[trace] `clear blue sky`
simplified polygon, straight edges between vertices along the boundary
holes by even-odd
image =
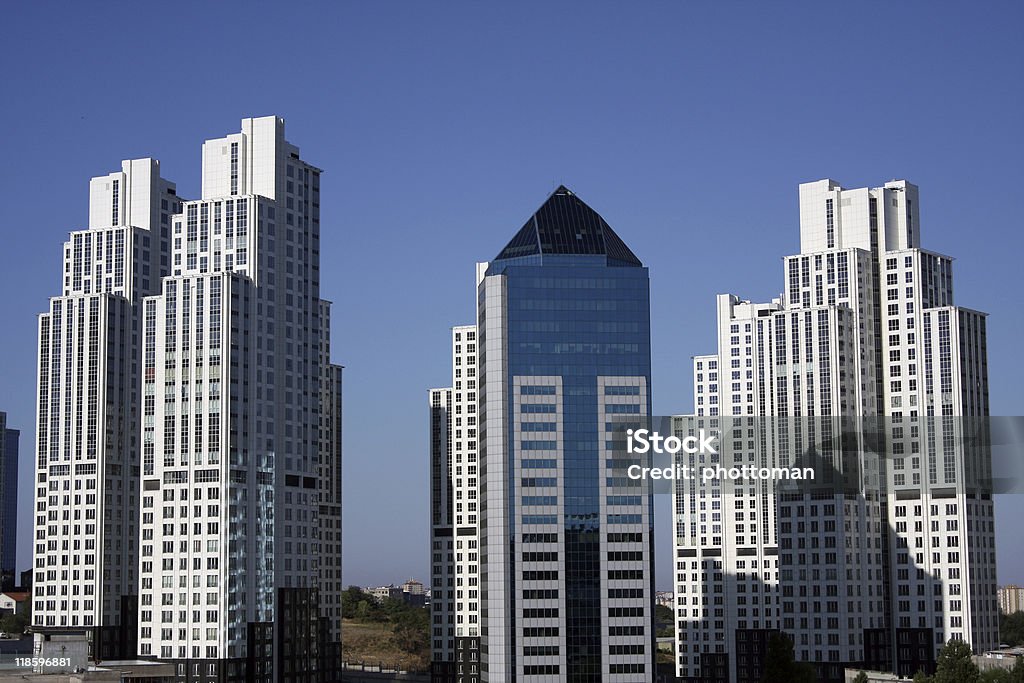
[[[992,412],[1024,415],[1021,284],[1024,90],[1024,5],[1018,2],[760,3],[409,2],[341,3],[11,3],[4,8],[0,226],[5,234],[0,257],[0,358],[0,407],[23,432],[21,568],[29,567],[36,317],[59,290],[61,246],[67,232],[87,225],[87,179],[116,170],[122,158],[154,156],[185,198],[198,196],[201,142],[237,130],[241,117],[274,114],[286,117],[288,137],[309,161],[323,168],[323,297],[333,300],[334,355],[346,367],[344,572],[346,583],[369,584],[428,577],[427,388],[449,383],[449,326],[473,320],[474,262],[491,259],[559,182],[568,185],[604,216],[651,270],[655,411],[664,414],[691,410],[689,357],[713,350],[714,294],[727,291],[763,301],[782,289],[781,256],[798,251],[797,183],[829,176],[852,188],[904,177],[920,186],[923,246],[955,256],[956,302],[989,312]],[[1024,583],[1023,500],[1000,500],[999,580]],[[669,587],[671,565],[667,506],[660,502],[659,587]]]

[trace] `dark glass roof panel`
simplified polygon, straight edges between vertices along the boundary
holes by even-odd
[[[497,259],[505,259],[531,255],[535,255],[540,253],[537,237],[537,231],[534,217],[531,217],[523,227],[506,246],[499,255]]]
[[[641,262],[615,233],[600,215],[565,187],[561,185],[547,200],[499,254],[497,260],[540,254],[604,255],[623,264],[642,266]]]

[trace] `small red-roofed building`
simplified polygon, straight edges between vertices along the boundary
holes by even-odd
[[[29,607],[30,593],[12,591],[0,593],[0,615],[13,613],[24,614],[28,613]]]

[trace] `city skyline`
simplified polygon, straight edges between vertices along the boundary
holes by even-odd
[[[656,538],[656,542],[659,548],[665,548],[668,546],[664,539],[659,536]],[[127,171],[131,168],[131,164],[137,164],[138,160],[134,162],[124,162],[125,166],[125,171]],[[1008,579],[1004,580],[1000,579],[1000,584],[1009,582],[1014,580],[1011,575]],[[153,170],[155,174],[159,175],[159,166],[157,163]],[[169,186],[172,194],[174,193],[174,186],[172,182]],[[19,519],[23,520],[25,515],[23,510],[21,515],[19,515]],[[396,577],[404,575],[400,571],[395,574]],[[181,198],[174,194],[175,200],[181,201]],[[450,329],[454,330],[464,329],[456,326]],[[659,523],[664,524],[663,518],[659,519]],[[391,577],[385,577],[384,581],[385,580],[390,580]],[[664,583],[671,583],[671,580],[669,580]],[[408,575],[415,575],[415,571],[413,573]],[[94,178],[94,180],[98,180],[100,178]],[[21,569],[29,568],[27,566]],[[428,571],[425,575],[429,575]],[[155,281],[160,279],[156,278]],[[721,298],[722,294],[718,297]],[[659,584],[659,590],[661,587]],[[693,400],[696,402],[696,399]],[[19,572],[22,570],[18,570]],[[916,194],[916,187],[915,192]]]
[[[149,297],[143,296],[143,309],[146,321],[145,332],[141,339],[142,347],[113,351],[111,357],[129,359],[137,353],[142,357],[141,348],[147,349],[141,369],[146,370],[146,383],[155,377],[150,369],[171,368],[178,354],[169,351],[176,335],[180,334],[188,344],[192,323],[189,318],[190,310],[203,311],[203,316],[196,317],[194,332],[198,344],[202,342],[204,333],[209,332],[211,348],[218,348],[219,322],[219,304],[207,310],[203,303],[203,291],[206,287],[198,283],[209,278],[203,273],[212,272],[217,273],[220,266],[218,241],[222,222],[229,240],[227,246],[231,257],[225,256],[225,268],[230,271],[233,264],[249,279],[259,286],[264,275],[261,270],[247,271],[247,249],[249,259],[270,264],[270,274],[273,274],[273,259],[259,252],[266,235],[270,236],[270,252],[274,251],[274,221],[279,210],[288,216],[287,225],[293,225],[290,211],[294,209],[292,201],[285,204],[273,200],[276,185],[287,185],[289,198],[296,192],[308,202],[312,192],[312,205],[318,207],[318,179],[319,169],[307,165],[305,180],[299,183],[309,188],[304,191],[292,187],[293,183],[284,177],[303,179],[302,168],[294,176],[292,164],[300,163],[297,149],[284,142],[283,133],[284,121],[275,117],[267,117],[260,119],[244,119],[242,134],[208,141],[204,145],[204,157],[208,166],[204,167],[204,180],[203,199],[181,201],[176,192],[174,185],[160,177],[158,162],[147,159],[122,162],[122,171],[93,178],[91,183],[90,226],[85,230],[73,232],[64,249],[65,276],[64,293],[51,300],[50,312],[40,317],[40,337],[43,354],[40,358],[41,378],[49,373],[50,357],[47,352],[51,345],[51,333],[54,339],[58,338],[60,315],[69,315],[75,319],[74,311],[82,310],[76,326],[67,332],[69,343],[73,336],[76,340],[73,345],[82,348],[96,346],[95,332],[84,336],[84,319],[94,320],[98,311],[109,317],[110,323],[132,319],[134,314],[127,309],[137,304],[139,295],[149,293]],[[985,332],[984,315],[975,310],[952,306],[951,257],[921,249],[921,240],[918,227],[920,219],[917,213],[920,205],[917,187],[905,181],[892,181],[878,188],[847,190],[829,179],[800,185],[801,207],[801,252],[796,256],[786,257],[786,288],[783,296],[767,304],[751,306],[750,302],[741,300],[731,295],[718,296],[720,343],[724,345],[727,336],[739,332],[735,324],[727,332],[724,324],[745,320],[749,321],[764,317],[784,319],[787,305],[795,306],[795,310],[800,310],[800,306],[814,308],[810,301],[817,296],[816,306],[821,309],[827,293],[830,308],[818,311],[816,317],[820,328],[828,319],[829,341],[825,343],[820,330],[818,336],[825,349],[838,346],[841,354],[844,343],[850,348],[858,348],[862,351],[859,363],[851,360],[849,368],[851,378],[859,377],[862,383],[859,392],[852,383],[849,387],[832,388],[827,391],[834,392],[828,403],[836,405],[839,414],[870,414],[877,408],[883,414],[903,415],[899,412],[891,413],[890,408],[919,406],[916,380],[911,379],[905,396],[899,382],[902,373],[891,366],[884,368],[871,366],[864,358],[885,357],[886,350],[889,364],[900,360],[899,347],[902,341],[893,341],[893,334],[878,336],[878,330],[886,329],[890,332],[901,329],[898,324],[893,328],[894,316],[903,315],[902,304],[906,297],[906,314],[913,314],[917,308],[925,321],[923,325],[916,326],[908,319],[907,328],[921,327],[926,349],[940,349],[942,326],[949,327],[949,318],[954,315],[960,319],[960,335],[968,334],[965,340],[972,339],[975,348],[981,348],[980,356],[956,356],[954,365],[961,367],[966,379],[961,393],[959,388],[949,401],[943,399],[942,415],[985,415],[988,409],[987,376],[985,354]],[[506,302],[505,284],[488,284],[487,278],[498,274],[503,281],[508,268],[524,268],[527,275],[535,278],[540,275],[580,277],[571,266],[581,267],[591,265],[587,259],[593,259],[598,252],[612,264],[613,256],[617,267],[610,272],[626,272],[623,266],[642,268],[641,263],[611,230],[604,221],[563,186],[559,186],[537,213],[512,240],[491,264],[484,263],[477,266],[477,277],[481,294],[481,306],[480,321],[481,325],[487,320],[493,323],[493,318],[484,315],[483,311],[492,309],[488,299],[493,296],[499,303],[496,307],[511,319],[512,311],[532,308],[524,305],[512,306],[517,300],[513,297]],[[558,381],[550,383],[550,377],[524,375],[519,376],[512,373],[506,377],[502,373],[499,385],[514,384],[516,389],[510,394],[518,401],[520,395],[539,396],[555,395],[561,397],[562,384]],[[473,354],[475,347],[472,343],[466,347],[467,355],[461,355],[460,334],[467,334],[465,341],[475,342],[479,328],[474,326],[452,328],[455,391],[460,389],[460,365],[475,365]],[[527,319],[521,332],[514,334],[504,331],[504,323],[498,323],[495,329],[499,338],[495,348],[502,349],[509,343],[502,335],[518,339],[518,347],[541,348],[546,345],[525,332],[551,332],[545,326],[546,322]],[[167,451],[164,452],[163,467],[155,471],[152,457],[146,458],[146,445],[154,440],[143,438],[140,442],[143,467],[142,479],[149,475],[159,475],[151,482],[158,484],[162,478],[164,485],[178,483],[173,474],[180,474],[165,469],[174,466],[167,462]],[[642,402],[646,404],[648,400],[645,392],[651,383],[649,374],[641,377],[624,377],[616,379],[631,380],[640,379],[640,384],[611,383],[614,386],[605,386],[607,378],[598,376],[599,388],[603,387],[605,395],[612,395],[616,397],[633,396],[637,392],[627,391],[608,392],[609,388],[618,389],[639,389]],[[713,358],[716,364],[725,358],[720,348],[720,356],[695,356],[694,363],[696,379],[695,400],[698,417],[704,417],[702,394],[716,394],[717,388],[703,384],[701,377],[702,364]],[[867,313],[872,307],[872,297],[884,288],[881,278],[882,274],[886,276],[889,323],[887,327]],[[333,478],[339,476],[338,468],[325,461],[322,452],[320,458],[308,463],[302,456],[292,464],[287,459],[285,468],[307,473],[320,472],[323,465],[328,464],[327,470]],[[336,367],[338,374],[314,393],[320,401],[325,399],[329,402],[337,400],[340,408],[340,367]],[[101,403],[108,399],[101,393],[92,390],[84,395],[77,391],[72,393],[80,398],[82,407],[76,408],[73,414],[92,415],[96,408],[85,408],[87,402],[96,399]],[[81,452],[83,459],[95,458],[96,444],[91,441],[91,436],[82,437],[79,433],[73,443],[74,449]],[[119,395],[129,397],[128,405],[134,402],[138,404],[138,399],[132,398],[132,388],[137,380],[134,373],[127,374],[127,364],[122,362],[120,366],[120,383],[127,376],[127,390],[122,390]],[[983,592],[990,579],[994,588],[995,576],[985,576],[979,581],[974,575],[974,568],[970,565],[964,570],[965,578],[972,584],[971,589]],[[525,291],[529,292],[532,288],[550,295],[550,287],[559,287],[557,277],[551,282],[525,277]],[[932,379],[931,356],[939,352],[925,350],[921,355],[926,367],[925,380],[930,387],[933,380],[939,386],[938,362]],[[749,415],[754,413],[751,395],[743,402],[734,395],[732,399],[734,415]],[[522,368],[535,372],[537,367],[544,368],[543,354],[537,351],[531,351],[522,357],[530,359]],[[175,237],[173,251],[170,247],[172,227],[175,236],[188,235],[188,240],[202,246],[211,237],[213,246],[208,245],[186,251],[182,248],[181,237]],[[973,638],[995,626],[987,622],[980,626],[971,624],[972,618],[968,615],[965,626],[972,630]],[[853,272],[862,275],[869,284],[859,287],[847,286],[848,274]],[[250,240],[246,233],[249,216],[259,216],[255,220],[260,238]],[[314,297],[315,303],[310,310],[316,310],[323,319],[327,319],[329,303]],[[329,352],[323,340],[314,345],[317,349],[314,355],[323,363],[329,360]],[[323,441],[319,447],[336,448],[337,444],[332,446],[333,433],[330,428],[324,434],[322,421],[319,432]],[[450,395],[446,398],[437,394],[438,390],[431,390],[431,405],[435,407],[441,404],[453,405]],[[303,587],[307,585],[300,572],[292,576],[286,570],[283,584],[286,589],[292,586],[288,579],[297,578],[296,587]],[[623,664],[622,674],[643,674],[642,662]],[[821,217],[806,218],[804,207],[811,204],[824,206]],[[53,625],[53,621],[42,609],[38,609],[35,619],[35,626]],[[574,284],[561,286],[571,289],[595,289],[595,284],[589,279],[585,278]],[[191,286],[185,285],[182,291],[186,298],[179,305],[171,306],[177,291],[176,285],[192,281]],[[885,244],[879,248],[879,256],[874,263],[863,255],[872,253],[884,232]],[[546,674],[558,670],[558,665],[544,664],[536,667],[536,674]],[[160,356],[164,357],[165,338],[168,349],[163,363],[158,363],[149,350],[152,346],[160,349]],[[46,421],[65,421],[54,408],[45,410]],[[880,236],[876,238],[874,232],[877,222],[882,219],[876,216],[876,204],[886,208],[879,210],[886,219],[878,229]],[[810,287],[809,264],[812,256],[815,264],[811,270],[817,274],[817,289]],[[567,348],[555,351],[556,354],[573,353],[572,346],[588,347],[595,339],[580,344],[568,344]],[[77,607],[72,610],[71,623],[63,621],[61,626],[92,625],[87,616],[84,623],[73,620]],[[256,202],[253,206],[238,206],[232,201],[224,204],[224,197],[242,196],[239,202],[247,203]],[[566,236],[565,231],[569,226],[576,229],[575,242],[562,243]],[[49,471],[51,480],[54,476],[54,462],[61,459],[51,454],[49,467],[42,467],[42,472]],[[829,287],[822,289],[824,273],[823,266],[827,257],[829,272]],[[980,538],[976,535],[962,538],[963,546],[972,546]],[[118,384],[111,379],[107,379],[111,384],[104,389],[109,394],[117,394]],[[989,638],[980,647],[985,648],[997,642],[994,632],[982,637]],[[544,255],[552,260],[551,273],[542,272]],[[463,405],[469,413],[475,412],[475,404],[471,395]],[[311,244],[315,254],[316,240],[300,240],[298,244],[308,250]],[[303,570],[316,569],[316,562],[302,562],[300,558],[299,565]],[[127,308],[117,309],[115,300],[109,298],[110,293],[124,301]],[[829,371],[822,370],[821,384],[823,393],[828,382]],[[274,463],[260,461],[259,468],[269,468],[266,473],[273,474]],[[132,556],[129,542],[129,551],[125,556],[125,566],[131,566],[135,560]],[[155,379],[173,380],[174,373],[158,373]],[[849,314],[833,307],[837,300],[839,304],[851,306]],[[593,514],[605,515],[607,511],[602,508],[600,513],[592,512],[581,513],[581,519],[587,519]],[[797,342],[795,331],[792,341],[794,355],[804,342]],[[244,453],[240,459],[232,458],[232,465],[247,465]],[[102,512],[96,517],[86,517],[86,519],[98,518],[102,524],[111,513]],[[877,383],[885,399],[874,396],[872,387]],[[901,474],[896,474],[896,488],[906,487]],[[771,400],[781,400],[784,412],[786,392],[782,392]],[[264,173],[263,168],[268,163],[276,164],[273,173]],[[202,450],[197,450],[195,465],[203,465]],[[482,498],[486,502],[488,495],[495,495],[489,487],[482,490]],[[215,650],[207,649],[207,655],[204,659],[218,659]],[[51,446],[51,451],[59,456],[66,446]],[[962,344],[963,349],[971,347],[967,341],[959,342],[954,330],[954,344]],[[950,513],[947,505],[946,517],[958,520],[958,514],[955,509]],[[148,639],[146,627],[140,625],[140,640]],[[209,331],[202,321],[206,313],[211,313]],[[232,253],[230,238],[236,234],[239,241]],[[220,434],[219,429],[209,425],[211,439]],[[561,337],[556,335],[554,347],[566,346]],[[979,509],[977,513],[982,518],[991,518],[991,510],[984,512]],[[220,298],[211,280],[209,286],[214,299]],[[216,450],[210,454],[210,464],[218,464]],[[154,289],[159,284],[163,285],[163,294],[153,295]],[[771,408],[766,413],[762,404],[757,414],[777,414]],[[499,433],[507,428],[497,423],[491,430]],[[509,587],[498,581],[498,592],[506,592]],[[874,341],[870,342],[871,334],[865,335],[865,329],[875,329]],[[40,382],[40,392],[51,385],[51,381]],[[108,343],[101,334],[98,346],[105,348]],[[168,549],[165,523],[164,553],[174,552]],[[40,405],[48,405],[44,393],[40,393]],[[182,465],[188,465],[189,459],[182,450]],[[992,543],[981,538],[981,546],[991,548]],[[942,546],[945,551],[962,544],[949,542],[950,546]],[[908,342],[911,348],[916,348],[912,332]],[[610,285],[597,285],[596,289],[616,289]],[[205,433],[197,442],[197,448],[209,436]],[[92,471],[79,472],[77,464],[74,473],[88,476]],[[300,533],[298,537],[316,537],[315,533]],[[911,376],[916,375],[912,363],[906,375]],[[112,424],[110,420],[104,418],[102,409],[100,423]],[[649,573],[639,572],[648,582],[653,576]],[[961,500],[958,493],[955,499],[966,508],[970,505]],[[529,503],[523,498],[523,504],[544,506],[549,503]],[[970,518],[960,529],[969,529],[972,525]],[[497,559],[496,563],[499,569],[508,559]],[[868,614],[871,608],[862,606],[859,613]],[[182,328],[176,328],[178,315],[182,317]],[[211,381],[211,397],[219,397],[213,386]],[[718,416],[717,408],[712,408],[708,416]],[[143,496],[154,487],[142,486]],[[300,515],[296,519],[303,521],[316,520]],[[520,304],[535,303],[540,300],[526,299]],[[149,324],[151,318],[161,320],[156,326]],[[794,392],[794,401],[799,412],[798,394]],[[294,483],[296,487],[311,488],[305,483]],[[506,361],[500,359],[494,362],[503,368]],[[553,446],[537,446],[541,449],[558,450]],[[734,346],[739,343],[734,336],[728,344]],[[255,572],[258,587],[260,583],[258,565]],[[310,288],[299,285],[299,289],[309,294]],[[47,437],[47,443],[60,444],[60,440],[53,440]],[[915,353],[908,352],[907,359],[915,360]],[[271,385],[256,381],[257,387],[267,387]],[[142,528],[144,541],[147,522],[143,521]],[[878,515],[875,511],[867,514],[869,520]],[[164,419],[174,415],[174,411],[161,415]],[[41,460],[47,451],[41,447],[39,453]],[[150,256],[148,249],[152,245],[156,256]],[[523,433],[523,437],[533,438],[539,435]],[[63,607],[55,614],[64,615],[67,610]],[[243,296],[246,302],[243,308],[249,309],[248,297]],[[341,583],[332,588],[340,594]],[[646,294],[646,269],[644,269],[644,290]],[[149,430],[150,422],[143,420],[142,424]],[[992,611],[996,610],[996,600],[992,598]],[[528,524],[546,524],[551,522],[536,521]],[[649,409],[641,407],[640,414],[646,414]],[[947,472],[946,483],[954,481]],[[530,405],[538,404],[535,398],[528,401]],[[527,430],[524,425],[523,432],[544,431],[531,429]],[[578,675],[589,675],[586,670],[580,670]],[[121,515],[114,515],[115,521],[121,522]],[[131,571],[126,571],[129,577],[125,583],[130,584]],[[178,279],[183,270],[187,271],[183,279]],[[814,366],[824,362],[820,359],[815,359]],[[543,441],[529,441],[528,443],[547,444]],[[68,473],[58,471],[55,476],[59,477]],[[161,658],[170,658],[170,649]],[[50,483],[49,492],[58,490]],[[939,642],[938,637],[945,634],[936,633],[936,646]],[[516,330],[516,325],[510,324],[508,330]],[[187,353],[187,348],[183,346],[177,350]],[[268,399],[272,399],[274,393],[267,391]],[[504,536],[499,524],[498,537]],[[905,296],[902,292],[903,284],[907,284]],[[869,214],[872,228],[867,229]],[[839,359],[841,369],[844,361],[840,354]],[[917,412],[911,409],[910,416],[915,417]],[[467,437],[471,439],[476,435],[471,431]],[[43,579],[37,575],[37,581],[43,585]],[[809,656],[804,651],[800,656],[805,659]],[[52,494],[48,503],[55,505]],[[146,408],[145,414],[149,416],[153,412]],[[475,443],[470,442],[470,450],[475,449]],[[648,544],[645,540],[639,545],[643,548]],[[539,422],[537,426],[548,425],[548,422]],[[568,262],[572,259],[580,260],[582,263]],[[496,273],[490,273],[495,266],[499,269]],[[134,226],[129,228],[119,227],[123,224]],[[591,300],[585,297],[580,303],[585,303]],[[620,345],[612,342],[608,347],[615,347]],[[979,388],[974,390],[976,376]],[[622,406],[621,401],[614,400],[614,404]],[[87,478],[85,489],[91,489]],[[958,529],[947,525],[947,531]],[[488,544],[492,549],[502,545]],[[277,579],[272,579],[274,586],[278,587]],[[589,646],[585,646],[583,652],[591,651]],[[338,397],[334,398],[333,391],[339,391]],[[134,499],[128,497],[129,508]],[[197,274],[200,280],[190,281]],[[485,525],[482,536],[486,537],[487,533]],[[324,601],[329,605],[333,602],[329,598]],[[46,499],[40,488],[41,500]],[[262,543],[262,539],[257,539],[257,547]],[[143,559],[143,574],[147,573]],[[166,446],[167,434],[162,436]],[[857,248],[864,250],[864,254],[858,253]],[[565,215],[572,215],[573,219],[566,219]],[[161,226],[159,231],[155,228],[158,222]],[[113,422],[120,422],[123,418],[116,418]],[[154,423],[158,424],[164,420],[156,419]],[[499,445],[499,453],[506,447]],[[571,486],[567,476],[565,485]],[[959,629],[959,622],[951,627]],[[631,650],[628,654],[642,654]],[[867,661],[860,658],[853,663]],[[53,405],[64,405],[63,400]],[[174,500],[165,495],[163,500]],[[897,518],[907,513],[896,513]],[[937,573],[936,582],[942,583]],[[959,596],[959,591],[954,591],[953,596]],[[193,287],[195,298],[189,292]],[[502,423],[506,418],[502,417],[497,420]],[[803,520],[802,512],[796,518]],[[273,150],[268,156],[266,148]],[[865,195],[865,191],[878,194]],[[549,541],[534,541],[538,543],[549,543]],[[569,517],[567,513],[566,520],[567,530]],[[562,405],[556,401],[551,406]],[[339,484],[337,479],[327,479]],[[194,652],[192,657],[199,657],[198,653]],[[40,424],[45,423],[41,414]],[[289,171],[285,175],[285,163]],[[264,225],[264,217],[270,224]],[[550,388],[555,391],[539,391]],[[826,416],[832,409],[826,408]],[[118,506],[122,499],[118,494]],[[327,528],[334,528],[333,524],[328,524]],[[143,552],[143,558],[151,555]],[[143,509],[153,506],[144,504]],[[99,325],[100,330],[105,329],[104,325]],[[932,511],[933,517],[940,513]],[[530,381],[521,381],[525,376]],[[105,611],[111,608],[104,604]],[[138,320],[130,324],[137,326]],[[474,518],[470,518],[470,525],[474,522]],[[861,566],[858,562],[850,566]],[[838,268],[838,275],[832,268]],[[861,327],[858,333],[858,319]],[[932,405],[929,398],[926,405]],[[129,485],[128,491],[135,490]],[[848,208],[852,203],[856,208]],[[67,619],[67,615],[57,617]],[[748,347],[746,354],[751,355]],[[69,491],[66,486],[61,490]],[[957,631],[951,635],[957,637]],[[537,645],[538,650],[545,649]],[[319,223],[314,217],[314,224]],[[272,291],[267,296],[273,297]],[[255,348],[262,348],[258,343]],[[268,349],[273,350],[273,343]],[[503,414],[503,409],[496,414]],[[271,429],[267,434],[274,434]],[[556,325],[559,318],[555,316]],[[57,519],[51,515],[50,520]],[[556,553],[539,553],[543,555]],[[153,393],[147,390],[146,395]],[[944,323],[943,315],[947,316]],[[604,322],[613,325],[620,324]],[[316,576],[315,570],[311,576]],[[640,621],[646,622],[646,617]],[[268,200],[261,199],[269,196]],[[979,563],[985,565],[987,561]]]
[[[375,524],[347,524],[351,583],[367,584],[427,575],[428,524],[410,526],[400,518],[426,509],[427,441],[421,429],[423,387],[446,385],[446,370],[436,363],[451,342],[443,327],[473,317],[463,264],[487,256],[523,208],[564,182],[595,202],[651,268],[655,413],[690,412],[690,369],[678,360],[709,349],[714,294],[724,291],[769,292],[778,287],[778,258],[794,252],[795,184],[829,175],[856,187],[898,175],[920,182],[932,249],[958,255],[958,294],[991,314],[992,413],[1024,414],[1015,345],[1022,332],[1012,254],[1020,251],[1012,188],[1020,183],[1020,169],[1010,161],[1022,138],[1012,120],[1021,107],[1018,89],[995,87],[1020,71],[1020,48],[1008,31],[1021,7],[1010,3],[989,13],[964,13],[948,5],[888,8],[885,23],[826,9],[812,16],[791,6],[734,15],[705,7],[560,14],[550,23],[491,9],[463,13],[408,8],[401,18],[368,9],[336,15],[344,41],[286,16],[281,25],[310,32],[319,62],[302,74],[258,56],[259,68],[231,75],[253,95],[246,103],[200,64],[221,64],[210,27],[197,26],[199,52],[183,56],[182,68],[198,73],[193,99],[168,97],[167,82],[151,77],[166,65],[146,46],[174,38],[159,21],[141,28],[112,10],[71,8],[35,46],[21,32],[2,48],[11,61],[27,67],[9,77],[17,96],[2,117],[12,137],[3,179],[10,197],[0,215],[10,240],[1,271],[6,325],[3,385],[10,425],[23,429],[22,476],[32,470],[27,444],[34,443],[34,326],[38,305],[57,285],[51,257],[85,214],[81,180],[111,171],[123,158],[157,157],[185,196],[199,196],[195,141],[221,133],[247,114],[281,113],[327,168],[324,206],[333,213],[323,252],[337,255],[324,274],[324,297],[334,300],[334,341],[350,369],[346,390],[361,397],[350,413],[346,491],[349,503],[374,514]],[[82,74],[106,69],[106,54],[69,27],[100,21],[131,41],[138,54],[127,67],[134,95],[116,108]],[[397,464],[386,483],[401,499],[395,515],[371,494],[381,460]],[[1024,582],[1023,551],[1001,543],[1000,583]],[[285,107],[266,84],[267,74],[304,87]],[[374,441],[397,417],[417,426],[382,449]],[[744,241],[742,253],[718,256],[715,233]],[[44,183],[24,169],[41,158],[58,160]],[[997,522],[1018,517],[1024,506],[997,500]],[[720,45],[702,29],[728,20],[730,36]],[[380,82],[394,83],[394,93],[414,93],[412,108],[397,94],[376,92]],[[337,65],[337,94],[316,86]],[[21,527],[19,568],[27,568],[28,528]],[[209,12],[253,30],[256,18]],[[762,32],[764,22],[806,38],[779,41],[779,30]],[[582,38],[587,35],[623,36],[598,48]],[[658,555],[659,589],[668,586],[664,552]],[[526,30],[537,38],[534,51],[519,51]],[[23,23],[44,21],[37,9],[24,8]],[[866,61],[864,40],[886,58]],[[395,381],[383,381],[382,368],[399,368]],[[69,69],[62,60],[69,51],[82,57]],[[381,534],[396,548],[373,549]],[[445,40],[426,40],[425,24]],[[210,113],[193,113],[200,98]],[[568,22],[579,34],[556,29]],[[528,97],[544,106],[523,107]]]

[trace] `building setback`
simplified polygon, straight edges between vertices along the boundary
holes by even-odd
[[[39,334],[33,580],[33,629],[41,641],[61,633],[88,636],[93,656],[106,659],[136,655],[141,439],[141,308],[143,297],[159,291],[161,277],[169,272],[170,217],[181,207],[173,184],[160,176],[159,162],[149,159],[123,161],[121,170],[90,181],[88,229],[74,231],[63,247],[62,294],[50,299],[49,311],[39,316]]]
[[[177,664],[179,680],[320,681],[321,635],[339,632],[340,565],[321,553],[321,530],[340,533],[340,499],[337,433],[320,422],[338,402],[340,370],[325,362],[329,308],[319,297],[320,170],[301,160],[298,149],[285,140],[283,119],[243,119],[241,132],[204,143],[202,199],[186,202],[174,220],[171,274],[162,281],[162,293],[144,300],[144,414],[142,472],[142,526],[139,653]]]
[[[454,327],[451,332],[452,364],[452,388],[430,390],[431,421],[432,581],[432,673],[436,680],[475,683],[480,680],[479,557],[479,500],[477,436],[477,352],[476,325]]]
[[[650,414],[650,335],[648,271],[597,213],[564,187],[557,189],[490,264],[477,265],[477,325],[453,329],[454,388],[432,391],[433,605],[444,604],[434,623],[434,652],[450,681],[476,681],[476,648],[479,644],[479,681],[651,681],[654,676],[652,502],[646,487],[618,476],[611,458],[611,433],[626,420],[634,422]]]
[[[674,504],[676,567],[677,674],[685,680],[744,681],[759,677],[767,634],[781,630],[793,639],[797,660],[815,663],[820,681],[842,680],[843,666],[889,669],[906,676],[933,665],[938,648],[951,638],[967,641],[978,654],[998,643],[992,493],[984,487],[984,453],[963,446],[960,437],[989,412],[984,314],[953,305],[952,258],[920,248],[918,188],[902,180],[877,188],[844,189],[830,179],[800,185],[801,253],[785,258],[785,291],[780,299],[759,305],[728,294],[718,297],[718,353],[693,358],[695,416],[676,418],[676,429],[714,428],[724,436],[723,465],[775,466],[812,454],[824,482],[812,490],[749,482],[731,486],[677,481]]]
[[[73,627],[93,627],[94,655],[154,658],[174,664],[176,681],[317,681],[327,679],[340,656],[341,530],[341,367],[330,363],[328,302],[319,299],[320,170],[301,160],[298,149],[285,140],[283,119],[243,119],[241,132],[203,144],[202,198],[182,203],[157,173],[157,161],[127,162],[123,176],[94,179],[89,231],[74,234],[66,249],[66,292],[41,319],[39,467],[39,522],[51,536],[36,546],[36,624],[40,641]],[[113,595],[105,585],[85,590],[103,597],[74,602],[78,579],[100,582],[119,580]],[[100,533],[104,553],[60,554],[82,532],[83,552],[94,549],[89,534]],[[106,440],[96,437],[97,425],[106,425]],[[96,647],[97,640],[118,644],[108,650]],[[94,391],[108,377],[105,393]],[[147,179],[149,194],[137,188]]]

